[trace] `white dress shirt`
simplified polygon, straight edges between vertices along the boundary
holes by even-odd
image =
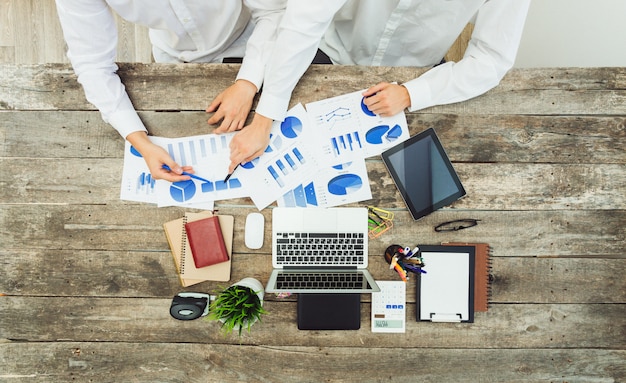
[[[245,57],[237,77],[251,82],[261,89],[266,63],[275,37],[276,29],[284,12],[287,0],[56,0],[57,9],[68,48],[68,56],[89,101],[99,109],[104,120],[109,123],[124,137],[135,131],[146,131],[133,106],[116,72],[118,68],[115,63],[117,42],[117,30],[113,11],[126,20],[149,27],[155,62],[221,62],[224,57]]]
[[[274,120],[283,121],[288,107],[292,92],[300,78],[308,68],[314,57],[322,36],[328,27],[336,11],[344,4],[346,0],[289,0],[286,10],[281,22],[271,58],[268,63],[264,79],[263,91],[256,109],[257,113]]]
[[[381,66],[407,66],[426,67],[438,64],[468,23],[474,23],[473,33],[463,59],[458,62],[449,62],[435,67],[419,77],[403,84],[410,93],[411,103],[409,110],[413,111],[436,105],[458,102],[477,96],[496,86],[514,63],[529,6],[529,0],[349,0],[336,14],[320,45],[320,49],[326,53],[334,63]]]

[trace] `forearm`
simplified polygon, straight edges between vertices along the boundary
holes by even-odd
[[[521,37],[530,0],[516,0],[512,2],[507,0],[490,0],[481,8],[477,16],[474,30],[463,59],[456,63],[450,62],[433,68],[418,78],[403,84],[408,89],[411,99],[411,111],[417,110],[436,105],[446,104],[463,101],[478,96],[498,85],[504,76],[513,65]]]
[[[316,52],[323,34],[327,28],[335,13],[345,2],[345,0],[317,0],[313,2],[305,0],[291,0],[281,22],[271,59],[266,69],[264,90],[257,106],[257,112],[274,120],[282,120],[287,110],[291,94],[297,83],[309,66]]]
[[[68,56],[80,83],[83,87],[87,100],[93,104],[101,113],[104,120],[109,123],[124,137],[135,131],[145,131],[145,127],[137,115],[133,106],[117,73],[118,68],[115,63],[117,39],[117,28],[113,16],[105,1],[78,2],[71,0],[56,0],[58,14],[68,48]]]
[[[261,88],[266,67],[277,34],[277,30],[286,7],[286,0],[246,0],[245,5],[250,9],[252,16],[251,22],[254,23],[254,29],[246,45],[246,52],[241,66],[236,79],[244,79],[255,85],[257,90]]]

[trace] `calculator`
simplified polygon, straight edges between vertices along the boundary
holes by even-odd
[[[371,326],[372,332],[389,333],[405,333],[406,311],[406,282],[402,281],[376,281],[381,291],[372,293]]]

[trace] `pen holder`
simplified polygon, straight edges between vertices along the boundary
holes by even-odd
[[[397,253],[399,249],[403,248],[402,246],[393,244],[395,245],[390,245],[385,251],[383,255],[385,260],[387,264],[391,264],[393,256]]]

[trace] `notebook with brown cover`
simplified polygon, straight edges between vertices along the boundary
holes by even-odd
[[[484,312],[488,311],[489,300],[491,295],[490,284],[490,278],[491,262],[490,257],[491,249],[489,244],[485,243],[450,242],[442,243],[442,245],[450,246],[471,246],[475,248],[475,276],[474,281],[475,285],[474,292],[474,311],[479,312]]]
[[[196,268],[201,268],[228,261],[229,259],[221,229],[219,220],[217,216],[214,216],[185,223],[185,230],[189,242],[189,246]]]

